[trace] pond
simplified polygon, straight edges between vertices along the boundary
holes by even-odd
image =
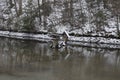
[[[69,46],[59,49],[51,49],[47,43],[43,43],[35,41],[23,40],[18,40],[6,38],[0,38],[0,80],[120,80],[120,50],[114,49],[107,49],[93,48],[83,47]]]

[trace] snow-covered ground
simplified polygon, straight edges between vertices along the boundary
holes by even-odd
[[[67,35],[69,36],[68,41],[69,46],[70,45],[79,46],[94,47],[107,48],[120,48],[120,39],[110,38],[96,37],[82,37],[70,36],[68,33]],[[51,38],[48,34],[35,34],[29,33],[31,34],[25,33],[14,32],[6,31],[0,31],[0,36],[13,38],[22,39],[37,40],[37,41],[48,42],[52,40],[52,36]]]
[[[119,44],[120,46],[120,39],[113,38],[109,38],[99,37],[77,37],[71,36],[70,39],[71,41],[80,42],[85,42],[89,43],[87,42],[91,43],[102,44],[117,44],[118,45]]]
[[[91,5],[90,4],[95,2],[87,2],[87,0],[76,0],[73,4],[73,11],[74,15],[73,16],[74,20],[73,24],[76,24],[72,26],[71,26],[69,22],[62,23],[65,15],[63,14],[68,14],[67,12],[65,13],[65,5],[62,3],[65,3],[65,1],[70,1],[68,0],[60,0],[62,1],[56,0],[56,1],[60,2],[55,5],[55,6],[52,4],[54,0],[45,0],[47,1],[51,1],[52,3],[50,4],[52,9],[51,11],[53,11],[48,15],[46,21],[47,25],[47,29],[48,31],[51,27],[51,25],[53,29],[54,27],[54,32],[59,33],[65,32],[63,31],[66,30],[72,33],[77,34],[85,34],[96,35],[103,36],[110,35],[117,36],[116,18],[115,17],[111,17],[113,13],[106,9],[104,9],[104,6],[102,2],[101,2],[99,7],[95,4],[92,6],[96,6],[93,8],[91,8],[87,5]],[[9,29],[9,28],[15,30],[13,29],[17,29],[15,28],[22,30],[24,25],[28,25],[21,20],[23,20],[29,15],[30,15],[29,11],[26,11],[31,9],[31,10],[33,13],[36,8],[37,10],[38,5],[37,0],[32,0],[32,5],[30,6],[28,6],[30,0],[23,0],[22,8],[23,12],[24,13],[20,15],[22,16],[16,17],[15,7],[14,7],[9,10],[7,3],[6,5],[6,0],[0,0],[1,1],[0,8],[0,17],[2,17],[6,20],[4,22],[1,18],[0,21],[0,28]],[[39,19],[36,15],[35,21],[34,19],[35,24],[34,25],[36,29],[34,29],[39,31],[44,30],[43,22],[42,25],[39,25]],[[99,14],[97,13],[100,11],[102,11],[102,16],[106,18],[105,20],[101,20],[101,17],[96,17],[95,14]],[[97,26],[96,21],[98,20],[98,21],[100,20],[104,22],[101,24],[105,24],[103,25]],[[42,5],[42,0],[40,0],[40,5]],[[85,17],[82,17],[84,16],[80,13],[83,13]],[[82,20],[85,21],[83,23],[82,25]],[[17,25],[17,26],[15,25],[16,23]],[[97,9],[99,8],[99,10]],[[18,6],[18,3],[17,4]],[[74,29],[75,28],[77,29]]]
[[[0,36],[4,37],[15,38],[20,39],[24,39],[35,40],[40,41],[47,42],[52,39],[52,38],[47,35],[41,34],[35,34],[29,33],[31,34],[27,33],[22,33],[16,32],[4,31],[0,31]]]

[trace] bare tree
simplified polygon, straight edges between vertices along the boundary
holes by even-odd
[[[16,0],[14,0],[15,7],[16,15],[19,16],[18,11],[17,4]]]
[[[13,1],[14,0],[9,0],[9,4],[10,6],[8,7],[12,8],[14,6]]]
[[[54,0],[54,6],[56,4],[56,0]]]
[[[22,14],[22,0],[14,0],[15,10],[18,17]],[[18,3],[18,8],[17,6]]]
[[[18,0],[19,10],[19,17],[22,13],[22,0]]]
[[[70,0],[70,8],[69,12],[70,22],[71,26],[73,26],[72,23],[74,23],[73,20],[74,15],[73,8],[73,0]]]
[[[45,0],[42,0],[42,5],[41,6],[43,18],[42,22],[43,20],[43,25],[46,30],[47,28],[47,18],[50,14],[52,10],[50,2]]]
[[[112,12],[115,17],[116,17],[116,21],[117,25],[116,23],[117,33],[120,38],[120,25],[119,27],[120,19],[119,21],[120,17],[120,0],[110,0],[110,4],[112,4]]]
[[[38,4],[38,11],[40,23],[41,25],[41,17],[40,6],[40,0],[37,0]]]

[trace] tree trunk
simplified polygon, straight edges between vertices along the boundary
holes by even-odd
[[[44,16],[43,19],[44,29],[46,30],[47,29],[47,25],[46,20],[47,22],[47,16]]]
[[[22,0],[20,0],[18,1],[19,7],[19,17],[22,13]]]
[[[45,30],[47,26],[46,22],[47,18],[48,17],[44,14],[47,14],[44,12],[46,8],[45,9],[46,1],[47,0],[42,0],[43,10],[43,21],[42,19],[43,23],[43,26]]]
[[[9,3],[11,9],[13,6],[13,4],[12,0],[9,0]]]
[[[54,0],[54,7],[56,4],[56,0]]]
[[[6,0],[6,4],[8,7],[8,1]]]
[[[117,27],[116,25],[117,29],[117,33],[120,38],[120,34],[119,23],[119,15],[117,15]]]
[[[73,22],[74,24],[73,19],[73,0],[70,0],[70,12],[69,16],[70,18],[70,22],[71,26],[73,26]]]
[[[70,3],[70,16],[73,17],[73,0],[71,0]]]
[[[17,7],[16,0],[14,0],[15,7],[16,15],[19,16]]]
[[[41,18],[40,7],[40,0],[36,0],[38,1],[38,9],[39,13],[38,11],[40,23],[41,25]]]

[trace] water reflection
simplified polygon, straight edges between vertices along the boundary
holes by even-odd
[[[52,49],[48,47],[49,45],[45,43],[43,43],[31,41],[16,40],[5,38],[0,38],[0,80],[29,80],[27,79],[32,80],[119,80],[120,78],[119,73],[120,75],[120,50],[113,50],[94,48],[76,47],[72,46],[68,46],[64,48],[60,49]]]

